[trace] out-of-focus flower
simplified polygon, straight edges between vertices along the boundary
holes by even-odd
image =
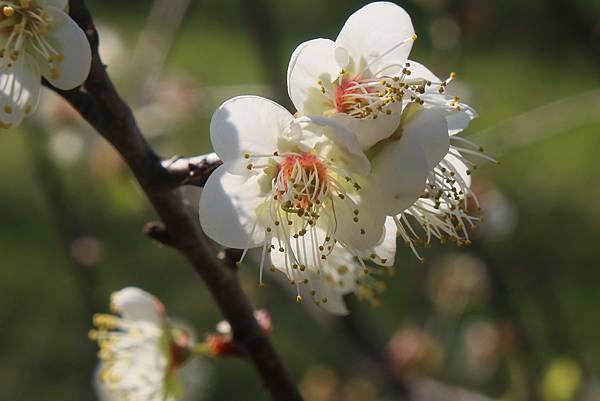
[[[389,358],[395,371],[398,375],[403,376],[408,373],[416,373],[429,372],[438,369],[441,365],[445,357],[444,350],[437,340],[425,331],[419,328],[411,327],[405,327],[397,331],[388,343],[387,352]]]
[[[471,377],[481,379],[485,379],[495,372],[498,366],[499,356],[502,347],[502,343],[501,333],[496,325],[492,322],[478,321],[468,325],[463,334],[463,345],[465,352],[467,367]]]
[[[100,348],[99,357],[101,361],[99,375],[103,394],[112,399],[136,401],[172,401],[180,399],[184,389],[178,373],[190,354],[192,340],[190,332],[173,325],[165,313],[165,308],[159,300],[141,289],[129,287],[113,293],[111,300],[111,309],[119,315],[98,314],[94,318],[95,330],[90,331],[90,338],[98,343]]]
[[[204,344],[200,344],[198,347],[199,350],[207,350],[210,355],[215,356],[226,356],[237,355],[240,351],[234,340],[232,329],[229,323],[225,320],[218,323],[216,327],[217,331],[216,333],[209,333],[206,335]],[[273,329],[269,313],[265,309],[255,311],[254,314],[256,320],[259,325],[266,334],[270,334]]]
[[[67,0],[13,0],[1,2],[0,23],[2,27],[2,46],[0,50],[0,128],[7,128],[19,124],[24,117],[32,113],[38,105],[42,76],[59,89],[68,90],[80,85],[87,78],[91,63],[91,50],[85,34],[73,20],[63,11],[67,5]]]
[[[428,293],[431,300],[435,307],[441,311],[447,313],[455,313],[459,312],[466,306],[467,302],[483,298],[487,295],[488,286],[485,266],[482,261],[472,255],[466,254],[452,254],[447,256],[440,261],[431,272],[428,278]]]
[[[338,386],[338,378],[335,372],[328,368],[323,366],[314,366],[309,369],[303,377],[299,386],[303,396],[305,399],[313,401],[331,401],[335,399],[337,386]]]
[[[486,205],[483,215],[484,219],[480,226],[478,234],[490,240],[500,240],[508,236],[515,228],[518,222],[518,210],[513,201],[490,183],[484,181],[478,180],[474,186],[474,190],[482,204]]]
[[[541,396],[544,401],[569,401],[574,400],[582,385],[583,373],[581,367],[573,360],[569,358],[557,358],[549,365],[544,374],[540,388]]]
[[[80,237],[72,241],[70,245],[70,256],[78,263],[85,266],[95,266],[101,259],[104,252],[104,245],[97,238],[86,236]]]
[[[330,119],[301,117],[296,119],[284,108],[266,99],[253,96],[243,96],[226,101],[215,113],[211,122],[211,140],[216,153],[224,163],[210,177],[201,196],[199,210],[202,227],[208,236],[224,246],[241,249],[262,247],[261,280],[267,254],[281,253],[284,259],[284,269],[289,278],[298,286],[298,299],[301,299],[299,285],[319,276],[322,266],[337,243],[355,257],[375,247],[383,236],[385,217],[376,192],[361,190],[368,178],[370,164],[356,141],[356,137]],[[303,273],[307,270],[316,274],[311,277]]]
[[[378,400],[377,393],[377,388],[374,384],[367,380],[362,378],[355,378],[347,381],[342,384],[340,392],[341,394],[341,400],[346,401],[374,401]]]

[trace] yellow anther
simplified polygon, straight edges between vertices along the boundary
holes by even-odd
[[[29,8],[30,4],[31,1],[29,0],[20,0],[20,4],[22,8]]]
[[[30,104],[27,104],[24,109],[25,114],[27,114],[27,115],[31,113],[33,108],[34,107]]]
[[[5,17],[10,17],[14,15],[15,11],[13,7],[9,6],[4,6],[2,10],[3,13]]]
[[[414,41],[416,41],[418,37],[416,33],[413,33],[412,37],[410,38]]]
[[[302,296],[298,295],[296,298],[296,300],[298,303],[302,301]]]
[[[11,114],[13,111],[12,107],[7,105],[7,106],[4,107],[4,112],[8,114]]]
[[[457,74],[455,72],[451,72],[450,76],[450,80],[451,79],[453,80],[457,78]]]

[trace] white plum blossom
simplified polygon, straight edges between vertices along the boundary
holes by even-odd
[[[85,34],[64,10],[67,6],[68,0],[2,0],[0,7],[0,128],[9,128],[19,124],[25,116],[30,115],[37,107],[40,95],[42,75],[55,87],[64,90],[72,89],[84,82],[89,73],[91,62],[91,49]]]
[[[90,331],[90,338],[98,343],[100,348],[99,357],[101,361],[98,374],[100,389],[105,399],[123,401],[175,401],[182,397],[183,387],[179,375],[179,370],[187,359],[192,339],[187,331],[174,327],[166,316],[164,306],[153,296],[138,288],[128,287],[114,293],[111,298],[111,309],[119,315],[98,314],[94,316],[95,330]]]
[[[300,300],[300,284],[312,285],[310,280],[319,276],[323,265],[337,244],[355,257],[376,245],[383,237],[385,217],[375,192],[362,190],[369,176],[370,164],[353,135],[331,119],[319,117],[295,117],[280,105],[266,99],[254,96],[241,96],[225,102],[213,115],[210,131],[213,148],[224,163],[210,177],[202,193],[199,209],[200,221],[204,232],[215,241],[226,247],[245,249],[263,247],[260,265],[261,277],[269,254],[276,254],[281,262],[280,267],[297,286]]]
[[[446,80],[438,79],[419,63],[407,59],[416,36],[410,17],[403,8],[389,2],[375,2],[365,6],[350,16],[335,41],[327,39],[317,39],[306,42],[297,47],[292,56],[288,69],[288,91],[294,105],[300,114],[328,116],[339,121],[356,134],[359,142],[365,150],[394,133],[400,121],[402,109],[409,103],[413,103],[453,110],[460,113],[452,117],[452,125],[467,122],[475,115],[468,107],[462,110],[458,100],[444,96],[445,88],[455,75]]]

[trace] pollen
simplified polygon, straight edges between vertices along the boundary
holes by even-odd
[[[4,6],[2,10],[4,16],[6,17],[10,17],[14,15],[15,11],[13,7],[9,6]]]

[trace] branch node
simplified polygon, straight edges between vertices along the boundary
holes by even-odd
[[[162,222],[149,222],[145,224],[143,230],[144,234],[159,244],[171,247],[175,247],[176,245],[166,227]]]

